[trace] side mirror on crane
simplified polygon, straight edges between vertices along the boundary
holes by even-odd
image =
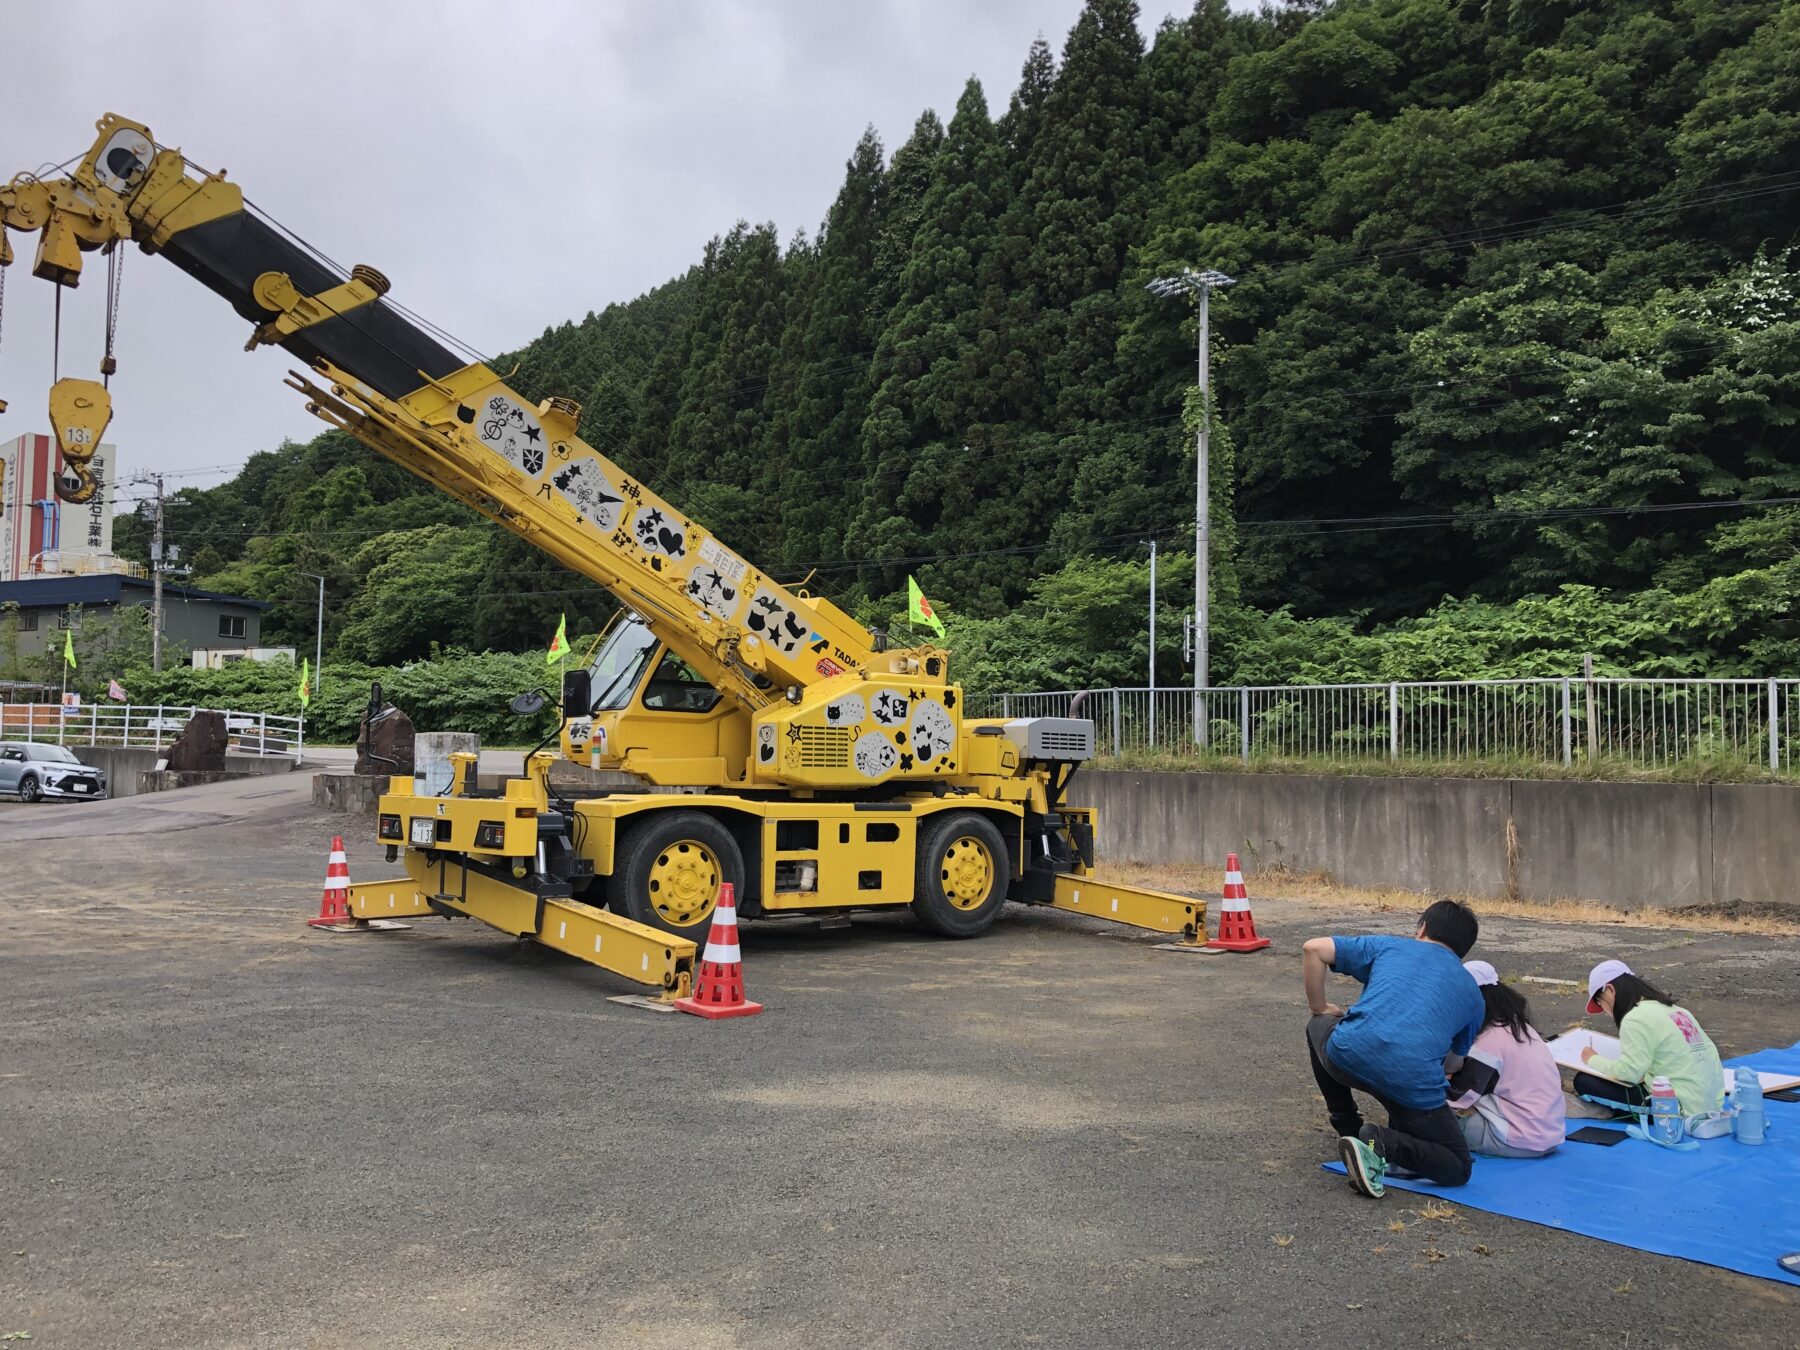
[[[509,708],[515,714],[522,716],[534,715],[544,707],[546,701],[544,695],[536,690],[528,690],[517,695],[510,701]]]
[[[588,717],[592,710],[593,699],[590,672],[586,669],[566,671],[563,676],[561,703],[564,717]]]

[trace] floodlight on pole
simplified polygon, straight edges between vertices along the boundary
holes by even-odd
[[[1203,693],[1209,686],[1209,627],[1210,476],[1209,443],[1212,401],[1209,384],[1209,303],[1211,291],[1234,285],[1236,279],[1216,269],[1183,268],[1180,273],[1153,279],[1145,287],[1161,299],[1194,297],[1197,303],[1198,321],[1197,350],[1198,388],[1203,411],[1197,435],[1195,550],[1195,596],[1194,737],[1197,744],[1204,745],[1208,737]]]

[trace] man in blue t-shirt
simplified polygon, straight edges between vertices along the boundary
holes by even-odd
[[[1387,1168],[1405,1169],[1442,1185],[1463,1185],[1470,1178],[1471,1160],[1461,1128],[1446,1099],[1446,1056],[1466,1056],[1485,1021],[1485,1001],[1461,962],[1477,939],[1478,921],[1468,906],[1442,899],[1424,911],[1414,938],[1384,936],[1315,938],[1304,943],[1303,978],[1310,1013],[1307,1036],[1314,1075],[1324,1098],[1350,1182],[1360,1193],[1379,1198]],[[1325,974],[1329,968],[1362,982],[1364,991],[1347,1012],[1325,1000]],[[1386,1127],[1364,1124],[1351,1090],[1360,1089],[1377,1098],[1389,1113]]]

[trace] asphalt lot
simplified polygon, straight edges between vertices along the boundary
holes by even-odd
[[[764,1016],[720,1024],[636,1012],[604,1001],[627,988],[586,966],[465,923],[426,922],[407,933],[337,938],[309,931],[331,833],[348,831],[353,878],[386,874],[365,825],[312,810],[298,778],[98,805],[0,806],[0,1335],[28,1331],[32,1347],[275,1345],[825,1346],[1512,1345],[1794,1345],[1796,1290],[1470,1211],[1425,1219],[1419,1196],[1367,1202],[1316,1167],[1334,1153],[1302,1050],[1298,941],[1317,931],[1380,931],[1386,916],[1263,900],[1255,914],[1276,948],[1251,957],[1184,958],[1073,916],[1014,909],[988,938],[961,944],[931,939],[897,916],[851,927],[746,925],[746,981]],[[1728,1054],[1800,1039],[1800,940],[1491,919],[1478,952],[1507,972],[1576,980],[1598,956],[1618,954],[1675,986]],[[1577,1019],[1581,993],[1545,985],[1532,998],[1546,1026]]]

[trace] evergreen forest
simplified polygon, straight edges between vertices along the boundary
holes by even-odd
[[[1800,6],[1772,0],[1340,0],[1235,13],[1209,0],[1145,33],[1133,0],[1090,0],[1071,31],[1031,43],[1012,90],[967,85],[952,108],[924,110],[900,145],[863,135],[819,224],[727,222],[688,271],[640,297],[564,318],[502,363],[529,397],[575,397],[585,438],[763,566],[885,626],[900,623],[910,573],[945,617],[964,683],[991,690],[1144,683],[1150,545],[1158,548],[1160,681],[1184,682],[1180,616],[1191,607],[1197,424],[1195,305],[1145,288],[1188,267],[1235,278],[1211,300],[1214,683],[1575,673],[1585,652],[1603,673],[1793,675],[1800,653]],[[315,571],[328,577],[327,658],[376,667],[461,652],[541,650],[565,612],[572,632],[594,632],[613,608],[607,595],[336,432],[259,452],[225,485],[180,493],[168,519],[200,586],[273,601],[267,639],[311,648]],[[120,519],[120,551],[145,556],[142,522]]]

